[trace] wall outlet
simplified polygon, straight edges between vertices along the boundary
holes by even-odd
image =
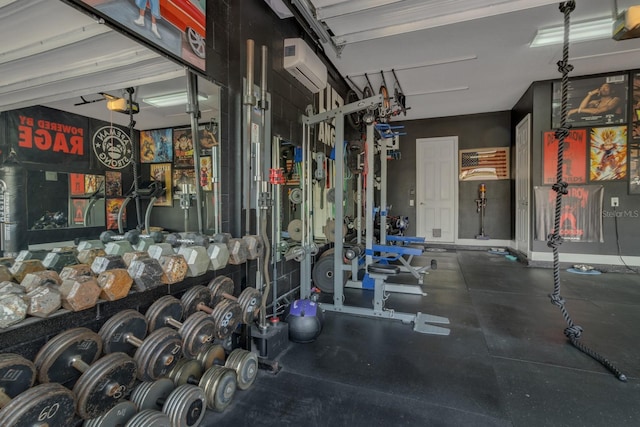
[[[411,199],[409,200],[410,206],[411,207],[415,206],[413,205],[415,204],[413,199]]]
[[[619,205],[619,198],[617,197],[611,197],[611,207],[618,207]]]

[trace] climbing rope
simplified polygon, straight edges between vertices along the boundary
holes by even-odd
[[[558,142],[556,181],[552,188],[556,193],[553,232],[547,236],[547,246],[553,249],[553,269],[554,291],[549,296],[553,304],[560,308],[564,319],[568,325],[564,332],[572,345],[600,363],[611,372],[620,380],[626,382],[627,378],[607,359],[579,342],[583,331],[582,327],[574,323],[565,306],[565,301],[560,294],[560,272],[558,247],[563,243],[560,231],[562,196],[568,193],[568,184],[562,180],[564,149],[565,140],[569,133],[570,127],[567,123],[568,96],[568,74],[573,70],[573,66],[569,63],[569,46],[570,14],[575,8],[575,0],[560,3],[559,9],[564,15],[564,40],[562,60],[557,63],[559,72],[562,73],[561,90],[561,123],[559,128],[554,132]]]

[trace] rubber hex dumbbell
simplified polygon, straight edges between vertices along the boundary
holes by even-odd
[[[216,327],[214,336],[218,339],[224,339],[230,336],[241,322],[241,309],[237,302],[229,300],[225,300],[218,304],[213,308],[211,308],[211,293],[209,289],[200,285],[195,285],[182,296],[181,301],[184,311],[184,315],[187,317],[199,311],[209,314],[215,323]]]
[[[195,360],[199,362],[204,371],[215,365],[222,366],[232,369],[236,372],[238,389],[243,390],[249,389],[256,379],[259,367],[258,364],[258,358],[255,353],[239,348],[235,349],[225,358],[224,348],[218,344],[212,344],[196,355]]]
[[[177,329],[183,340],[183,352],[186,357],[192,358],[212,342],[216,327],[215,323],[206,313],[200,312],[195,313],[188,317],[182,323],[183,313],[183,308],[180,300],[172,296],[168,295],[160,298],[151,305],[145,314],[148,324],[148,331],[152,332],[157,329],[166,326],[171,326]]]
[[[198,426],[204,417],[206,409],[206,399],[204,391],[195,385],[185,384],[175,388],[173,381],[167,378],[163,378],[153,382],[142,382],[132,392],[130,399],[141,411],[146,410],[156,410],[161,411],[169,416],[172,426]]]
[[[33,387],[36,376],[36,368],[32,362],[16,354],[0,354],[0,418],[3,427],[38,426],[59,426],[70,425],[75,416],[74,394],[60,384],[41,384]]]
[[[187,233],[184,237],[176,233],[172,233],[165,236],[165,241],[175,247],[182,245],[193,246],[201,246],[207,248],[209,245],[210,241],[209,237],[200,234],[192,233]]]
[[[211,292],[211,304],[215,306],[225,299],[237,302],[242,311],[242,321],[247,324],[252,323],[259,310],[261,301],[261,292],[254,288],[248,287],[243,290],[238,297],[233,296],[235,286],[233,280],[225,276],[220,276],[213,279],[208,286]]]
[[[147,251],[152,244],[156,244],[160,243],[164,241],[164,236],[162,232],[154,231],[147,234],[139,234],[139,241],[132,245],[136,251]]]
[[[105,413],[123,399],[135,382],[137,365],[128,355],[121,353],[114,353],[100,358],[102,347],[102,342],[100,336],[87,328],[74,328],[61,333],[50,340],[41,348],[34,361],[38,372],[38,382],[43,383],[73,383],[73,392],[76,397],[76,412],[84,419],[90,419],[95,418]]]
[[[187,276],[192,277],[197,277],[203,275],[209,270],[210,260],[207,252],[207,248],[209,244],[209,237],[192,233],[183,237],[174,233],[166,236],[165,242],[170,244],[174,247],[179,247],[177,253],[183,256],[187,262],[188,268]]]
[[[105,245],[105,252],[110,255],[122,255],[125,253],[134,251],[133,246],[139,242],[140,236],[140,232],[137,230],[129,230],[123,235],[119,235],[113,231],[108,230],[100,233],[100,239]]]
[[[169,373],[168,378],[178,387],[185,384],[196,385],[204,391],[206,398],[208,408],[221,413],[231,402],[237,388],[237,379],[236,372],[229,368],[222,366],[212,366],[203,373],[201,365],[198,361],[184,358],[180,360]]]
[[[169,328],[158,328],[147,336],[147,322],[144,316],[135,310],[124,310],[107,320],[98,333],[102,338],[105,353],[122,352],[132,355],[138,366],[137,375],[141,381],[152,381],[167,375],[181,356],[182,352],[181,337],[177,332]]]
[[[78,264],[79,262],[77,258],[77,250],[74,248],[64,247],[56,248],[46,255],[42,262],[43,262],[44,267],[50,270],[53,270],[59,273],[64,267],[72,265]]]

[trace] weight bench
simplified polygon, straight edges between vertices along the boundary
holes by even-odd
[[[430,269],[437,270],[437,262],[433,259],[429,265],[420,267],[411,266],[411,262],[414,256],[419,256],[423,254],[423,250],[421,249],[396,245],[373,245],[371,250],[367,251],[365,255],[370,255],[378,260],[388,261],[399,261],[402,265],[400,267],[401,271],[410,273],[418,280],[418,284],[421,285],[424,283],[423,274]],[[406,255],[409,256],[405,259],[402,255]]]
[[[432,325],[429,323],[446,324],[450,324],[449,319],[444,317],[426,314],[419,312],[414,315],[412,314],[397,312],[384,308],[385,299],[385,291],[392,291],[388,288],[391,284],[386,283],[386,279],[390,276],[397,275],[400,271],[400,267],[396,265],[374,263],[367,266],[367,272],[374,281],[373,315],[377,317],[383,317],[396,318],[405,323],[414,322],[414,331],[427,334],[448,335],[451,331],[447,328]]]

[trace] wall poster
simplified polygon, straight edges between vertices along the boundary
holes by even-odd
[[[193,150],[194,150],[193,146],[191,128],[182,128],[180,129],[174,129],[174,144],[173,142],[174,150],[174,164],[176,168],[194,168]]]
[[[173,184],[175,188],[175,193],[184,193],[183,186],[186,186],[186,189],[189,194],[196,194],[196,184],[195,169],[176,169],[173,173]]]
[[[568,106],[567,123],[574,127],[589,126],[597,126],[627,123],[628,78],[627,74],[616,75],[575,79],[570,79],[568,85]],[[561,103],[561,82],[556,80],[553,84],[552,115],[552,127],[557,129],[560,125]]]
[[[591,131],[590,154],[590,181],[620,180],[626,178],[627,174],[627,126],[618,126],[616,127],[592,128]]]
[[[629,165],[629,177],[630,181],[629,186],[629,194],[640,194],[640,142],[632,142],[629,147],[629,154],[630,158]]]
[[[122,176],[121,172],[111,171],[105,171],[106,184],[105,193],[106,197],[118,197],[122,196]]]
[[[106,208],[106,230],[118,230],[118,213],[121,207],[125,200],[124,198],[113,198],[111,199],[107,199],[105,204]],[[123,224],[126,224],[126,207],[123,211],[123,215],[122,218]]]
[[[85,194],[85,179],[84,174],[74,173],[69,173],[70,189],[70,196],[80,196]]]
[[[640,140],[640,73],[636,73],[634,76],[633,85],[633,108],[632,115],[633,131],[632,133],[633,139]]]
[[[212,174],[212,161],[211,157],[204,156],[200,158],[200,177],[199,184],[204,191],[213,191]]]
[[[89,203],[89,199],[70,199],[71,203],[71,212],[68,214],[71,219],[71,223],[74,225],[84,225],[85,219],[85,212],[87,208]]]
[[[460,171],[459,178],[460,181],[486,180],[496,180],[509,179],[510,174],[509,169],[510,156],[509,155],[509,147],[494,147],[490,148],[459,150],[459,167]]]
[[[165,129],[141,131],[140,134],[140,155],[141,163],[155,163],[172,162],[173,158],[173,133],[171,128]]]
[[[172,179],[171,164],[169,163],[150,164],[150,179],[156,181],[160,181],[165,189],[165,194],[157,199],[153,206],[173,206],[172,195]]]
[[[584,186],[569,186],[567,195],[562,198],[560,226],[560,235],[566,240],[574,242],[603,242],[602,219],[602,208],[604,189],[603,185],[586,185]],[[553,230],[556,193],[551,187],[541,187],[535,186],[535,207],[535,239],[544,241]]]
[[[572,184],[581,184],[586,183],[586,173],[587,133],[586,129],[572,129],[569,134],[565,139],[563,158],[563,181]],[[543,184],[554,184],[556,181],[556,177],[558,142],[553,131],[544,132],[543,143]]]

